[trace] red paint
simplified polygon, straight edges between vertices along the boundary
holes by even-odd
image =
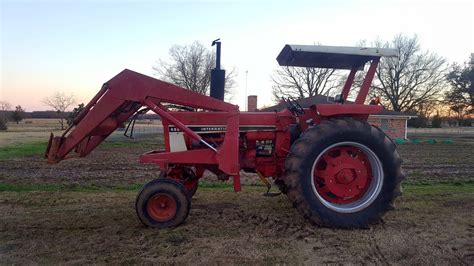
[[[175,199],[171,196],[167,194],[161,193],[156,193],[152,198],[148,200],[147,205],[147,212],[150,216],[153,219],[160,222],[165,222],[173,219],[177,212],[177,203]]]
[[[348,99],[347,98],[355,77],[355,75],[358,69],[357,68],[353,68],[350,73],[348,77],[342,90],[342,91],[341,95],[344,101]]]
[[[352,104],[316,104],[316,110],[320,116],[324,117],[341,116],[364,115],[376,114],[381,112],[383,108],[382,106],[374,105]]]
[[[356,104],[364,104],[366,98],[368,94],[369,89],[371,85],[378,65],[380,59],[375,57],[372,61],[368,71],[365,77],[362,85],[355,101]]]
[[[314,183],[319,194],[326,200],[332,203],[341,204],[345,204],[355,202],[363,196],[369,188],[372,178],[370,162],[364,152],[357,148],[352,146],[339,146],[331,149],[323,154],[317,163],[313,175]]]
[[[349,116],[366,121],[369,114],[381,112],[381,106],[357,104],[319,104],[306,109],[304,114],[297,118],[288,110],[277,112],[240,112],[237,106],[181,88],[171,84],[128,70],[124,70],[105,84],[76,120],[76,125],[64,132],[63,137],[52,137],[48,146],[47,156],[49,163],[56,163],[66,158],[71,151],[75,150],[79,156],[86,156],[119,126],[145,105],[162,117],[164,131],[165,147],[164,151],[150,151],[140,156],[140,162],[157,164],[163,172],[173,168],[194,167],[199,178],[206,169],[223,176],[233,178],[235,191],[240,190],[240,170],[259,171],[265,176],[280,178],[284,171],[285,160],[290,150],[290,125],[298,123],[302,131],[311,126],[318,125],[320,121],[332,117]],[[187,151],[170,152],[169,125],[175,126],[183,133]],[[166,109],[161,103],[171,103],[196,108],[197,112],[173,112]],[[374,60],[358,97],[365,97],[378,60]],[[211,134],[195,131],[189,127],[200,126],[215,126],[221,129]],[[355,70],[349,76],[343,94],[348,94]],[[341,172],[337,180],[342,182],[352,175],[348,172]],[[216,151],[204,145],[201,140],[212,145]]]

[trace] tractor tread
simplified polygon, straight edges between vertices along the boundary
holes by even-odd
[[[401,195],[401,190],[400,183],[405,177],[401,168],[402,161],[396,149],[395,143],[379,129],[368,124],[368,123],[348,118],[324,120],[318,125],[310,128],[301,134],[301,137],[294,142],[291,148],[291,152],[288,156],[285,165],[285,171],[282,181],[279,185],[297,210],[302,215],[313,223],[321,226],[325,226],[345,228],[367,228],[369,225],[380,221],[383,214],[388,210],[393,208],[393,202],[395,198]],[[364,215],[342,215],[338,213],[331,215],[330,211],[319,208],[315,208],[308,196],[304,193],[302,179],[308,172],[308,158],[311,157],[312,151],[315,147],[326,143],[335,137],[348,133],[346,132],[354,132],[358,134],[364,134],[371,138],[371,141],[380,149],[383,156],[380,160],[385,162],[389,162],[389,167],[394,170],[390,172],[389,177],[384,179],[384,186],[378,197],[378,206],[373,207],[369,206],[370,212],[364,210]],[[384,167],[384,172],[388,171]]]

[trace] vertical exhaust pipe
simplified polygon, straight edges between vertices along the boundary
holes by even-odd
[[[216,64],[215,68],[211,70],[210,96],[216,99],[222,100],[223,102],[224,98],[224,94],[225,76],[225,70],[221,69],[220,63],[221,55],[221,44],[220,39],[217,39],[212,42],[212,46],[216,45]]]

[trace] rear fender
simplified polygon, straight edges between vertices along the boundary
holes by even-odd
[[[316,113],[316,115],[321,119],[326,119],[336,117],[352,117],[358,120],[367,120],[368,116],[380,113],[383,109],[383,107],[379,105],[374,105],[352,104],[319,104],[312,106],[312,108]]]

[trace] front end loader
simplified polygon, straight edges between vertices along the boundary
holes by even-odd
[[[397,56],[397,50],[375,48],[286,45],[277,57],[278,63],[282,66],[346,69],[350,71],[342,90],[332,103],[316,104],[304,109],[296,100],[284,99],[287,108],[278,112],[240,112],[238,106],[223,101],[224,71],[220,69],[220,42],[216,40],[217,48],[217,62],[212,74],[211,97],[206,96],[126,69],[105,83],[100,90],[62,135],[57,137],[51,135],[46,155],[49,163],[56,163],[68,158],[85,156],[91,152],[120,125],[136,115],[149,110],[161,116],[164,132],[164,149],[150,151],[140,156],[139,162],[158,165],[161,177],[147,183],[140,192],[136,201],[136,211],[141,223],[158,229],[176,226],[184,222],[190,210],[192,198],[205,171],[215,174],[221,180],[232,179],[235,192],[241,190],[240,171],[255,173],[264,180],[271,177],[302,215],[313,223],[325,226],[345,228],[363,228],[380,220],[400,191],[400,182],[404,178],[401,168],[401,160],[392,141],[380,130],[367,123],[368,116],[383,111],[381,106],[364,104],[379,61],[385,56]],[[354,102],[347,101],[356,73],[370,64]]]

